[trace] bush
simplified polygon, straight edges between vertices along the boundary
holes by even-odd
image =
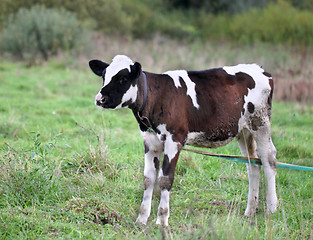
[[[145,0],[77,0],[75,1],[69,0],[0,0],[0,31],[3,26],[2,19],[12,13],[16,13],[21,8],[29,8],[36,3],[49,8],[59,9],[61,7],[68,11],[75,13],[77,17],[82,23],[84,26],[88,26],[90,29],[109,34],[115,34],[132,35],[137,37],[149,34],[154,30],[155,18],[156,15],[160,14],[159,9],[164,6],[163,0],[155,0],[157,1]]]
[[[275,4],[270,4],[264,8],[255,8],[232,16],[228,15],[214,15],[201,12],[195,22],[196,29],[200,32],[202,37],[206,39],[223,39],[232,41],[236,43],[242,43],[246,44],[258,42],[264,42],[276,44],[288,44],[292,45],[296,44],[304,46],[309,46],[313,44],[313,13],[308,11],[298,9],[283,1]]]
[[[33,60],[40,54],[46,61],[49,56],[56,54],[59,50],[63,50],[67,51],[73,49],[79,45],[82,34],[82,29],[79,22],[73,13],[62,10],[48,9],[42,6],[35,6],[30,9],[20,9],[15,15],[10,15],[2,34],[2,46],[3,50],[11,53],[15,56],[19,57],[23,59]]]
[[[235,39],[241,42],[253,42],[257,41],[270,42],[276,44],[294,44],[311,45],[313,42],[313,13],[306,11],[296,9],[289,4],[283,1],[276,4],[271,4],[263,9],[254,9],[243,14],[239,14],[231,21],[230,26],[231,38]]]
[[[16,12],[19,6],[29,7],[36,2],[40,3],[47,7],[59,8],[60,5],[67,10],[75,13],[85,27],[108,34],[138,37],[146,37],[159,33],[182,39],[189,39],[200,38],[206,40],[227,40],[236,43],[246,43],[264,42],[276,44],[297,44],[308,46],[313,44],[313,12],[305,9],[311,9],[311,0],[302,0],[298,1],[292,0],[250,0],[229,1],[231,0],[205,1],[186,0],[182,1],[172,0],[91,0],[87,1],[83,0],[74,1],[70,0],[1,0],[0,5],[0,27],[8,26],[3,34],[6,49],[21,57],[36,55],[32,52],[38,52],[45,58],[59,49],[71,49],[76,43],[80,29],[78,21],[74,15],[64,10],[51,10],[39,7],[43,11],[57,11],[57,16],[46,18],[37,11],[28,10],[32,14],[26,15],[25,10],[20,10],[15,16],[11,16],[7,25],[1,23],[1,13]],[[49,38],[44,38],[45,42],[38,43],[38,35],[34,30],[34,24],[37,32],[42,31],[47,34],[60,36],[49,42]],[[39,30],[37,22],[43,25]],[[33,20],[31,18],[37,19],[35,25]],[[63,41],[64,37],[69,40]],[[33,41],[37,42],[32,46]]]

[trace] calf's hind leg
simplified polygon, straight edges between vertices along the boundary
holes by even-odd
[[[267,121],[264,125],[259,128],[253,135],[256,141],[257,146],[258,154],[261,159],[265,174],[267,182],[267,213],[273,213],[277,211],[278,201],[276,191],[276,162],[277,164],[276,155],[276,149],[272,141],[271,136],[270,125],[270,121]]]
[[[245,211],[244,215],[249,217],[254,215],[258,206],[259,194],[260,169],[261,167],[257,165],[250,164],[246,164],[248,173],[249,183],[249,187],[248,200],[247,207]],[[237,138],[239,147],[243,156],[252,157],[257,157],[256,146],[255,140],[253,138],[251,134],[248,130],[244,130]]]

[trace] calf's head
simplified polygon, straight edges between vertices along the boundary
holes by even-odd
[[[111,64],[108,64],[99,60],[92,60],[88,63],[91,69],[96,75],[103,77],[103,85],[101,89],[95,98],[95,104],[103,108],[108,108],[115,109],[119,108],[128,107],[136,101],[138,92],[137,83],[141,73],[141,66],[138,62],[134,63],[131,59],[126,56],[122,55],[117,55],[112,60]]]

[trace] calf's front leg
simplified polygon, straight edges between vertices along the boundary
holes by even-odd
[[[156,179],[157,174],[159,167],[159,159],[161,154],[163,150],[163,144],[159,140],[156,135],[152,133],[147,132],[143,134],[144,138],[145,154],[144,180],[144,191],[143,198],[140,209],[139,215],[136,221],[137,222],[142,224],[146,224],[151,212],[151,203],[153,192],[154,186]]]
[[[168,226],[168,221],[170,213],[169,201],[170,199],[170,191],[173,184],[175,171],[176,166],[179,155],[180,149],[181,144],[171,141],[166,141],[164,147],[164,157],[162,167],[160,170],[158,179],[161,192],[160,203],[158,208],[157,219],[156,223],[164,226]]]

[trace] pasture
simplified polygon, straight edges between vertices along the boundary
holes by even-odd
[[[7,239],[189,239],[313,239],[313,172],[277,169],[277,192],[279,200],[278,212],[270,216],[266,215],[266,186],[263,172],[261,179],[259,208],[256,216],[250,219],[243,217],[248,195],[248,178],[245,165],[224,160],[183,152],[177,165],[176,176],[171,193],[171,215],[168,228],[161,229],[155,223],[158,199],[154,196],[151,215],[145,227],[135,224],[142,197],[144,156],[143,142],[136,121],[129,110],[101,111],[94,106],[94,97],[102,83],[88,68],[88,59],[60,56],[45,63],[29,67],[22,62],[1,59],[0,76],[0,238]],[[129,47],[120,49],[119,44],[112,41],[109,50],[106,43],[96,43],[103,47],[91,58],[100,58],[109,62],[116,53],[124,53],[141,62],[144,70],[159,72],[178,68],[200,69],[244,62],[258,62],[275,75],[282,75],[283,69],[301,66],[291,51],[264,47],[244,49],[250,55],[240,55],[239,49],[215,50],[215,46],[207,47],[208,55],[204,58],[200,58],[203,49],[199,44],[177,47],[175,42],[167,41],[165,49],[158,46],[165,44],[164,39],[154,38],[142,46],[140,41],[122,43]],[[313,110],[312,105],[274,101],[272,116],[272,137],[278,151],[277,161],[313,167]],[[225,147],[211,151],[227,154],[240,154],[237,143],[233,142]],[[173,55],[167,54],[171,48],[176,50]]]

